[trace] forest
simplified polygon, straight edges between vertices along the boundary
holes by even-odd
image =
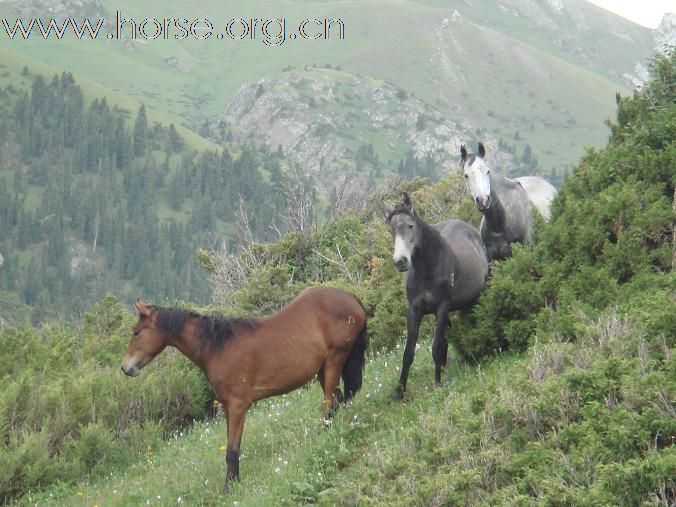
[[[0,315],[8,322],[40,322],[59,315],[76,316],[109,291],[123,298],[141,295],[169,300],[184,299],[206,304],[210,290],[205,276],[195,265],[194,254],[197,247],[210,247],[226,235],[242,202],[245,207],[256,207],[250,225],[259,240],[271,238],[268,225],[286,205],[281,188],[280,157],[254,146],[237,146],[235,151],[197,152],[184,142],[173,125],[150,124],[143,105],[134,115],[109,105],[104,97],[86,103],[81,89],[68,72],[47,81],[40,75],[31,76],[25,68],[24,77],[32,83],[26,91],[10,85],[0,90],[2,112],[0,123],[0,251],[4,258],[0,281],[4,304],[0,308]],[[27,316],[22,305],[33,308]]]

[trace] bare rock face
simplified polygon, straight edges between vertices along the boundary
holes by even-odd
[[[676,47],[676,13],[665,13],[660,24],[655,31],[655,49],[658,51],[665,52],[670,48]]]
[[[243,84],[228,104],[221,118],[238,140],[253,138],[275,150],[280,149],[293,160],[313,173],[326,189],[340,175],[351,170],[356,152],[361,145],[378,138],[387,147],[382,150],[397,153],[389,161],[393,166],[387,168],[395,172],[399,159],[411,149],[417,159],[431,157],[449,171],[457,167],[460,145],[474,138],[469,125],[462,125],[444,116],[436,109],[388,83],[335,70],[313,69],[283,72],[281,75]],[[497,150],[497,143],[489,138],[484,141],[494,154]],[[387,161],[386,155],[378,153],[382,161]]]

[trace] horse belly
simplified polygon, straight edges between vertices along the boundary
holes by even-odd
[[[318,374],[327,352],[320,346],[315,347],[309,346],[303,347],[290,347],[270,358],[265,367],[260,368],[253,388],[257,399],[287,393],[301,387],[311,381]]]

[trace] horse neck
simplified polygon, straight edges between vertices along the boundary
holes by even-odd
[[[505,191],[509,183],[505,177],[492,170],[489,175],[491,191],[490,195],[491,203],[490,207],[484,214],[489,225],[501,228],[505,220],[505,210],[504,199],[506,198]]]
[[[198,317],[191,317],[186,322],[179,335],[171,336],[168,342],[168,345],[175,347],[198,366],[204,370],[205,369],[206,349],[198,333],[198,327],[195,322]]]
[[[436,263],[425,262],[421,254],[423,252],[435,252],[435,256],[439,254],[447,246],[438,230],[421,220],[417,220],[421,231],[421,239],[420,243],[414,250],[411,261],[413,269],[420,272],[427,273],[432,272]]]

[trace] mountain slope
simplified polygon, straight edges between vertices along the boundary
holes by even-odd
[[[12,41],[5,47],[63,68],[143,102],[194,130],[220,115],[243,81],[277,76],[285,67],[328,64],[388,81],[431,104],[448,117],[472,130],[480,127],[495,138],[526,137],[545,168],[564,167],[580,156],[582,144],[601,145],[605,136],[598,126],[612,111],[612,96],[623,84],[622,74],[631,73],[635,62],[646,57],[652,47],[651,32],[579,0],[503,1],[496,5],[486,0],[442,2],[435,0],[370,0],[362,2],[256,1],[243,7],[240,2],[201,2],[199,10],[187,10],[183,3],[153,0],[139,4],[130,0],[85,3],[87,14],[94,9],[110,21],[118,8],[126,18],[209,17],[220,29],[225,21],[237,17],[287,17],[289,34],[302,18],[341,18],[346,26],[345,40],[288,40],[280,47],[266,47],[261,40],[207,40],[107,41],[83,42],[68,38],[58,42]],[[33,0],[39,7],[45,0]]]
[[[0,85],[7,86],[12,85],[20,89],[30,87],[31,78],[24,75],[24,68],[28,70],[29,75],[42,75],[46,80],[50,80],[54,75],[60,74],[64,70],[42,61],[36,60],[23,54],[15,53],[4,48],[0,47]],[[98,81],[91,81],[87,79],[78,79],[78,84],[81,88],[86,102],[105,97],[110,105],[119,109],[128,119],[132,118],[141,105],[142,101],[137,101],[122,93],[107,88]],[[175,122],[176,129],[190,147],[200,151],[218,149],[217,145],[202,137],[180,123],[159,111],[150,109],[148,113],[148,118],[151,124],[157,123],[166,127]]]

